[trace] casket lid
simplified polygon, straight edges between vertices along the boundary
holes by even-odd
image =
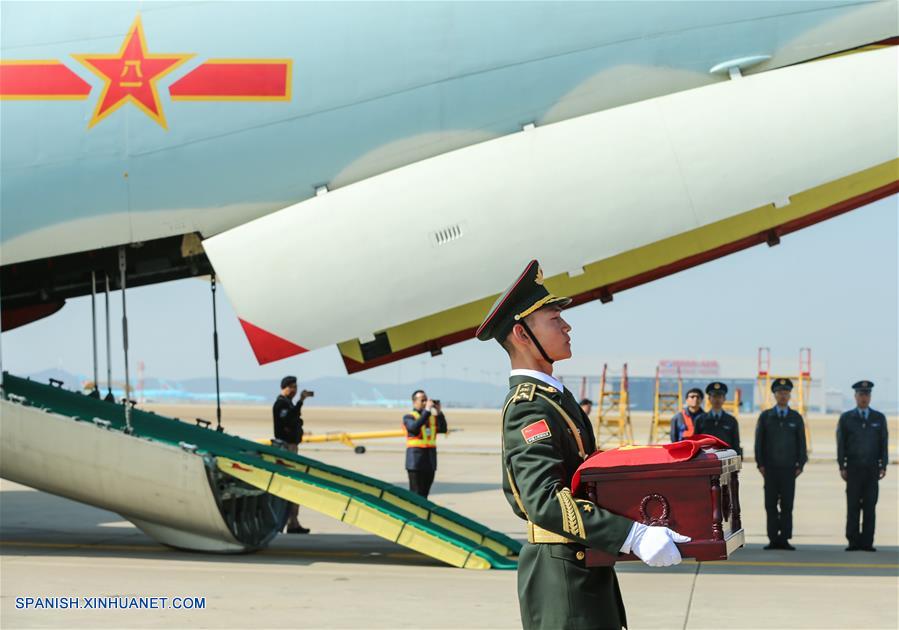
[[[732,449],[704,448],[690,460],[674,462],[626,465],[610,467],[594,467],[581,469],[581,481],[599,480],[607,476],[612,475],[619,477],[624,474],[628,475],[638,473],[654,473],[661,477],[668,476],[678,472],[677,476],[687,475],[720,474],[732,472],[740,469],[742,458]]]

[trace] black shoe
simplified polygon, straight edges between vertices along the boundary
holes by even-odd
[[[863,551],[870,552],[875,552],[877,551],[875,547],[871,546],[867,546],[859,548]]]
[[[285,530],[287,534],[309,534],[311,530],[300,525],[294,527],[289,527]]]
[[[769,544],[764,546],[763,549],[766,550],[775,550],[780,548],[779,545],[774,543],[775,542],[770,542]]]
[[[796,547],[792,546],[789,542],[785,541],[781,543],[779,548],[783,550],[794,551],[796,550]]]
[[[861,550],[861,548],[856,545],[851,544],[844,549],[848,552]]]

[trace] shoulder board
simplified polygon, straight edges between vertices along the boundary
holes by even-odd
[[[533,401],[536,389],[536,385],[534,383],[526,382],[518,385],[510,400],[513,403]]]

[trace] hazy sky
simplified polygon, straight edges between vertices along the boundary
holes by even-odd
[[[799,347],[811,346],[818,376],[826,374],[825,386],[848,390],[848,385],[861,378],[874,380],[882,400],[897,398],[897,315],[899,202],[895,196],[783,238],[780,246],[754,248],[619,294],[611,304],[590,303],[565,312],[573,330],[577,366],[594,366],[597,374],[604,361],[632,361],[646,365],[663,358],[696,359],[742,359],[753,369],[758,346],[766,346],[788,366],[795,366]],[[127,291],[132,375],[139,359],[145,362],[147,375],[173,379],[212,375],[211,306],[208,281],[186,280]],[[90,297],[72,300],[56,315],[2,335],[3,369],[24,375],[54,366],[79,374],[91,374]],[[284,373],[296,373],[301,379],[346,374],[335,346],[259,367],[223,291],[218,296],[222,376],[278,380]],[[383,382],[412,382],[421,378],[443,376],[503,383],[508,368],[504,355],[496,344],[471,341],[448,347],[440,357],[419,356],[360,374],[363,378]],[[122,378],[120,293],[111,294],[114,345],[113,377]],[[101,343],[101,380],[106,367]],[[755,376],[752,372],[727,376]]]

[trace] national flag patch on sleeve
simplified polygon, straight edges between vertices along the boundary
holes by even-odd
[[[526,442],[529,444],[552,436],[546,419],[542,419],[523,428],[521,432]]]

